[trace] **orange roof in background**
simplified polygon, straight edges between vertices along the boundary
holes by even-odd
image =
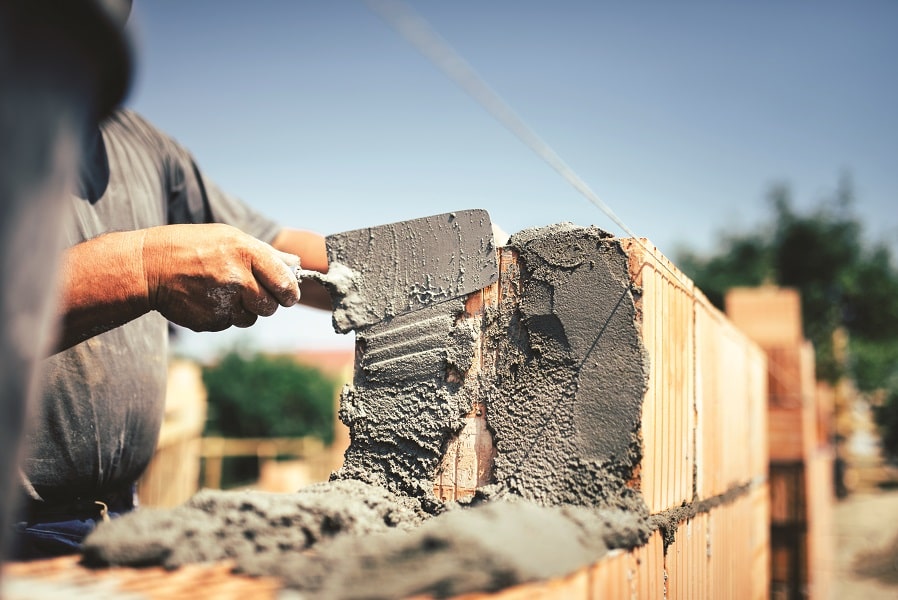
[[[320,350],[298,350],[291,355],[301,364],[317,368],[327,375],[338,377],[343,377],[346,373],[351,372],[354,363],[355,349],[324,349]]]

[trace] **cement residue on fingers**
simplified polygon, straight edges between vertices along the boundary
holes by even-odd
[[[232,559],[247,564],[261,556],[302,552],[323,541],[338,536],[365,535],[394,528],[407,529],[419,525],[428,516],[414,499],[398,497],[385,490],[355,480],[310,485],[293,494],[277,494],[258,492],[201,491],[185,504],[173,509],[142,509],[101,525],[85,540],[84,561],[90,565],[159,565],[174,567],[190,563]]]

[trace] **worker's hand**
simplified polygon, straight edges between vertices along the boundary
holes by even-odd
[[[146,229],[142,255],[149,307],[158,311],[171,321],[196,331],[220,331],[230,326],[249,327],[261,316],[271,316],[279,305],[290,306],[297,303],[300,295],[297,280],[291,268],[299,264],[299,258],[281,252],[231,226],[219,224],[171,225]]]

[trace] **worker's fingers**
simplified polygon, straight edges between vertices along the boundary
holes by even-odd
[[[248,311],[256,315],[266,317],[273,315],[276,311],[279,305],[278,301],[264,288],[260,286],[254,286],[251,288],[245,288],[241,296],[241,305]]]
[[[235,309],[235,310],[231,317],[231,324],[236,327],[241,328],[246,328],[252,326],[258,320],[258,315],[251,312],[243,308]]]
[[[300,267],[300,258],[294,254],[284,252],[274,249],[274,250],[281,259],[291,270]]]
[[[281,306],[291,306],[297,303],[300,297],[299,284],[292,269],[281,256],[283,254],[266,245],[268,248],[262,249],[253,257],[252,268],[254,277],[270,294]],[[297,265],[300,259],[295,256]]]
[[[255,323],[258,316],[271,316],[279,305],[288,306],[298,303],[300,290],[293,268],[300,263],[297,256],[280,252],[269,245],[233,227],[219,224],[173,225],[148,229],[144,240],[143,255],[149,305],[172,321],[196,331],[218,331],[232,326],[247,327]]]

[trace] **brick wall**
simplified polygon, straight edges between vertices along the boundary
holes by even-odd
[[[764,287],[732,289],[726,296],[726,311],[734,322],[761,345],[768,357],[770,486],[771,506],[772,597],[777,598],[826,598],[829,585],[828,565],[833,552],[829,547],[833,492],[833,455],[829,440],[832,406],[831,391],[816,384],[814,348],[801,335],[800,297],[794,290]]]
[[[649,379],[638,428],[643,452],[629,485],[639,490],[651,514],[668,524],[654,532],[646,545],[627,552],[617,551],[592,566],[563,579],[522,586],[491,596],[504,599],[527,598],[768,598],[770,571],[769,536],[770,502],[766,478],[768,465],[767,392],[767,362],[764,352],[715,308],[693,284],[646,240],[617,240],[627,257],[642,341],[649,359]],[[479,295],[474,305],[499,295],[502,289],[521,291],[514,279],[520,276],[512,255],[506,254],[499,284]],[[470,460],[488,460],[485,453]],[[452,460],[459,461],[457,445]]]

